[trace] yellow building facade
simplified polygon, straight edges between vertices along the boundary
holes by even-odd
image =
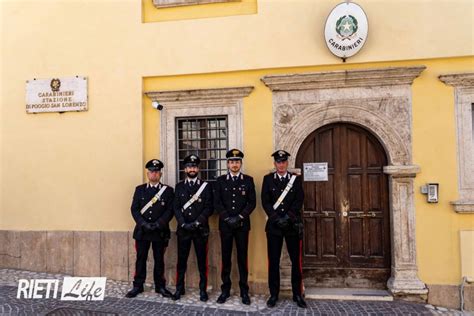
[[[319,286],[388,288],[396,296],[423,299],[434,304],[459,307],[459,287],[464,277],[473,279],[474,183],[474,42],[472,1],[359,1],[369,19],[369,38],[359,53],[343,62],[329,52],[324,39],[324,20],[338,1],[247,0],[174,6],[172,0],[113,1],[0,1],[2,53],[0,171],[0,267],[107,277],[132,281],[134,256],[131,234],[134,224],[129,208],[134,187],[146,180],[143,170],[145,162],[156,157],[165,162],[164,182],[174,186],[178,180],[180,152],[205,147],[179,135],[189,124],[203,124],[210,131],[215,121],[225,123],[224,143],[215,148],[240,147],[245,154],[244,172],[254,177],[259,196],[263,176],[272,170],[271,153],[278,148],[291,152],[290,167],[302,173],[305,163],[329,162],[330,180],[326,183],[305,182],[305,254],[303,263],[306,287]],[[26,114],[25,107],[26,80],[80,76],[88,78],[88,111],[78,112]],[[252,219],[249,250],[249,278],[253,293],[267,293],[265,217],[259,198]],[[211,218],[210,259],[210,285],[216,289],[220,284],[220,246],[215,215]],[[206,178],[225,171],[225,161],[204,150],[208,157]],[[173,235],[167,258],[167,280],[173,285],[176,260],[176,242]],[[438,203],[429,203],[421,188],[430,183],[438,184]],[[474,307],[473,285],[465,286],[466,308]],[[288,286],[288,259],[284,256],[282,265],[283,285]],[[190,273],[188,284],[195,286],[197,275]],[[152,107],[152,101],[163,105],[161,112]]]

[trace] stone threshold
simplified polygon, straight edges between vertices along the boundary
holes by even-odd
[[[369,301],[393,301],[393,297],[388,291],[384,290],[367,289],[353,288],[305,288],[305,297],[309,299],[339,300],[346,300]]]

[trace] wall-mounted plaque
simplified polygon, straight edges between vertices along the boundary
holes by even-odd
[[[87,77],[77,76],[75,77],[54,78],[46,79],[38,79],[28,80],[26,83],[26,113],[60,112],[73,111],[86,111],[88,108]]]
[[[327,161],[322,163],[303,163],[303,169],[304,181],[328,181],[328,165]]]

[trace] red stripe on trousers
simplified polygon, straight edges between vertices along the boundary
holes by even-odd
[[[177,288],[178,285],[178,278],[179,272],[178,274],[179,264],[179,254],[177,254],[177,262],[176,269],[175,284]],[[178,253],[178,248],[177,251]]]
[[[164,248],[163,246],[163,260],[165,257],[165,255],[167,247],[166,245]],[[163,272],[161,276],[162,279],[164,279],[165,267],[163,267]],[[164,286],[166,287],[166,283]],[[164,265],[164,262],[163,263]]]
[[[248,242],[249,242],[248,238],[249,232],[247,232],[247,245],[246,249],[247,247],[246,262],[246,270],[248,274]]]
[[[137,255],[137,243],[136,239],[134,244],[136,253]],[[134,279],[136,277],[137,273],[136,268],[136,264],[135,266],[134,275]]]
[[[299,245],[300,250],[299,257],[299,268],[301,277],[300,288],[300,292],[302,296],[303,294],[303,282],[302,265],[302,240],[300,240],[300,245]]]
[[[205,291],[207,291],[207,287],[208,273],[208,240],[206,243],[206,253],[205,251],[206,259],[206,269],[205,274],[206,276]]]

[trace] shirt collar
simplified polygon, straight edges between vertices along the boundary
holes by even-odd
[[[147,188],[153,187],[156,188],[161,188],[161,183],[157,183],[156,185],[152,185],[149,181],[147,184]]]
[[[188,184],[192,182],[193,184],[195,183],[199,184],[199,182],[198,178],[190,179],[192,178],[186,178],[186,184]]]
[[[281,176],[277,173],[276,173],[280,180],[283,178],[286,179],[288,178],[288,172],[287,172],[282,176]]]
[[[229,180],[233,178],[234,176],[238,178],[241,177],[241,172],[239,171],[237,175],[234,175],[229,171],[227,175],[227,180]]]

